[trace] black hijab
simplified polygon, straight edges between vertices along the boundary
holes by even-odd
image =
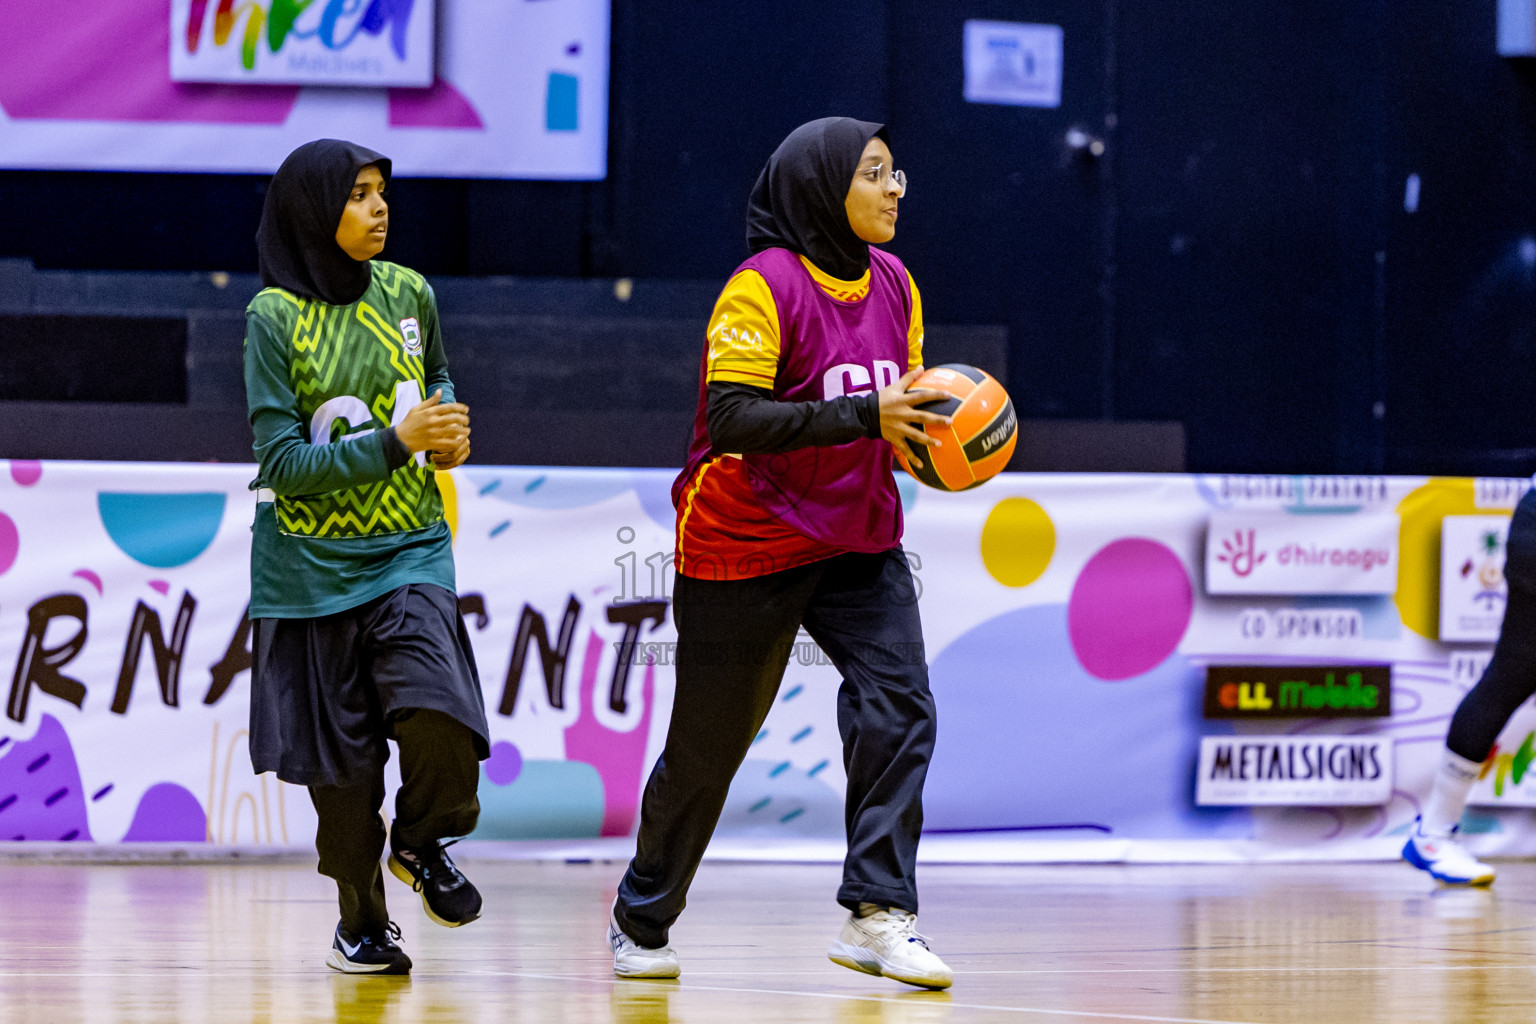
[[[866,145],[876,136],[888,141],[883,125],[842,117],[829,117],[809,122],[792,131],[773,153],[756,182],[747,207],[747,242],[753,254],[771,247],[784,247],[807,257],[818,268],[840,280],[857,280],[870,265],[869,246],[854,233],[847,219],[845,201]]]
[[[377,166],[387,186],[391,175],[391,160],[373,151],[346,141],[323,139],[304,144],[289,154],[269,183],[256,237],[260,276],[265,286],[282,288],[296,295],[336,305],[348,305],[363,296],[371,281],[370,263],[353,260],[336,242],[335,235],[359,171],[370,163]]]

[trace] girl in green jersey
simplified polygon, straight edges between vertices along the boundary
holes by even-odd
[[[247,307],[245,383],[259,469],[251,567],[253,654],[250,744],[254,769],[308,788],[318,816],[319,870],[338,885],[341,916],[326,964],[343,972],[403,974],[411,967],[386,908],[380,861],[387,839],[380,817],[389,739],[398,743],[402,781],[388,838],[390,870],[421,894],[429,918],[451,927],[479,917],[481,896],[446,855],[444,840],[470,833],[478,819],[478,762],[488,755],[488,732],[477,670],[457,604],[451,539],[434,476],[469,457],[468,407],[454,401],[432,290],[418,273],[374,258],[387,240],[389,159],[342,140],[318,140],[290,153],[270,183],[257,238],[263,289]]]

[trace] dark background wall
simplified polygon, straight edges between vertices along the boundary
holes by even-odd
[[[399,179],[389,256],[434,275],[721,280],[742,257],[743,202],[766,155],[796,123],[833,113],[886,121],[911,186],[894,249],[912,267],[933,323],[1005,326],[1009,388],[1024,418],[1181,422],[1190,469],[1199,471],[1524,473],[1536,468],[1536,434],[1527,399],[1536,361],[1536,78],[1526,62],[1496,56],[1494,2],[1259,0],[1216,8],[1197,0],[1135,5],[1118,0],[782,0],[774,4],[705,5],[674,0],[614,0],[609,179],[594,183]],[[0,255],[28,259],[39,269],[250,271],[264,179],[247,176],[0,172]],[[961,24],[969,17],[1062,24],[1067,61],[1060,109],[967,105],[962,98]],[[1099,158],[1067,144],[1072,129],[1106,144]],[[1422,183],[1415,211],[1403,202],[1410,173]]]

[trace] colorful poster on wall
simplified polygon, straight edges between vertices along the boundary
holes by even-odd
[[[387,86],[429,87],[434,82],[435,0],[369,0],[365,3],[336,0],[304,3],[274,3],[270,9],[254,3],[210,5],[209,0],[170,0],[170,74],[174,82],[323,85],[368,87]]]
[[[1063,29],[1058,25],[978,20],[967,20],[963,27],[964,96],[968,102],[1051,108],[1060,107],[1063,73]]]
[[[317,137],[346,138],[389,155],[399,175],[592,180],[606,175],[610,3],[605,0],[326,0],[303,7],[277,0],[249,0],[238,5],[192,0],[158,3],[147,0],[66,0],[53,4],[0,3],[0,36],[6,39],[6,59],[0,62],[0,168],[272,173],[290,150]]]
[[[1479,503],[1487,484],[1469,479],[1369,478],[1328,516],[1396,519],[1396,585],[1392,594],[1207,595],[1201,585],[1208,518],[1236,508],[1313,519],[1319,489],[1344,494],[1348,481],[1153,475],[1003,475],[972,492],[940,494],[898,476],[940,728],[925,795],[926,829],[1009,837],[1019,851],[1061,849],[1118,858],[1394,856],[1428,789],[1453,711],[1486,665],[1487,651],[1439,641],[1440,535],[1445,516],[1497,514]],[[306,794],[250,771],[247,744],[250,632],[246,614],[252,467],[0,462],[0,840],[174,841],[304,848],[313,840],[313,817]],[[493,749],[482,770],[480,839],[613,840],[633,834],[642,785],[662,745],[673,698],[671,471],[468,467],[442,477],[458,570],[458,590],[484,687]],[[798,642],[778,696],[729,793],[718,835],[767,856],[841,844],[844,777],[836,712],[840,675],[808,636]],[[1363,806],[1201,806],[1195,798],[1203,738],[1233,747],[1287,751],[1284,772],[1303,775],[1310,743],[1371,746],[1383,775],[1344,781],[1390,786],[1385,801]],[[1324,714],[1220,721],[1202,715],[1210,666],[1390,666],[1390,716],[1344,720]],[[1536,853],[1536,818],[1518,803],[1535,778],[1531,719],[1516,716],[1486,768],[1487,793],[1463,822],[1476,852]],[[1345,752],[1341,772],[1370,769],[1370,755]]]

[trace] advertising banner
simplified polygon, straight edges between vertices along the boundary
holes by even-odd
[[[1207,667],[1204,712],[1206,719],[1387,717],[1391,711],[1391,667],[1386,665],[1333,667],[1313,666],[1213,666]]]
[[[1303,737],[1205,737],[1201,742],[1196,802],[1203,806],[1313,806],[1380,805],[1392,799],[1392,742],[1391,738],[1315,735]]]
[[[1211,594],[1277,594],[1300,595],[1345,594],[1391,594],[1395,588],[1397,571],[1397,522],[1392,516],[1357,514],[1324,514],[1301,516],[1242,512],[1214,513],[1210,520],[1206,545],[1206,593]]]
[[[1441,548],[1440,638],[1444,641],[1492,642],[1497,639],[1508,595],[1508,587],[1503,572],[1510,516],[1448,516],[1443,520]]]
[[[923,799],[931,833],[984,835],[1014,851],[1070,850],[1152,858],[1394,855],[1428,791],[1453,710],[1486,666],[1488,647],[1447,646],[1438,639],[1442,520],[1508,510],[1478,504],[1499,482],[1438,478],[1248,478],[1170,475],[1003,475],[971,492],[938,493],[898,474],[939,736]],[[176,842],[310,848],[315,820],[306,793],[252,772],[248,755],[250,466],[0,462],[0,841]],[[674,692],[672,471],[465,466],[439,477],[454,542],[459,596],[481,676],[493,744],[481,775],[479,839],[603,840],[633,835],[642,786],[664,740]],[[777,698],[730,791],[716,835],[760,852],[841,849],[844,817],[837,669],[807,636],[797,642]],[[1233,512],[1312,519],[1395,521],[1392,593],[1207,595],[1200,584],[1209,519]],[[1536,715],[1523,708],[1500,737],[1463,827],[1477,853],[1536,853],[1536,819],[1520,803],[1535,785]],[[1305,706],[1282,717],[1204,718],[1210,668],[1272,668],[1306,688],[1265,690],[1265,699]],[[1391,669],[1388,717],[1332,718],[1367,695],[1372,665]]]
[[[299,144],[323,137],[351,140],[390,156],[398,175],[593,180],[606,175],[610,3],[605,0],[326,0],[306,5],[277,0],[211,3],[207,0],[97,0],[86,10],[77,3],[0,3],[0,37],[6,40],[6,58],[0,61],[0,168],[269,173]]]

